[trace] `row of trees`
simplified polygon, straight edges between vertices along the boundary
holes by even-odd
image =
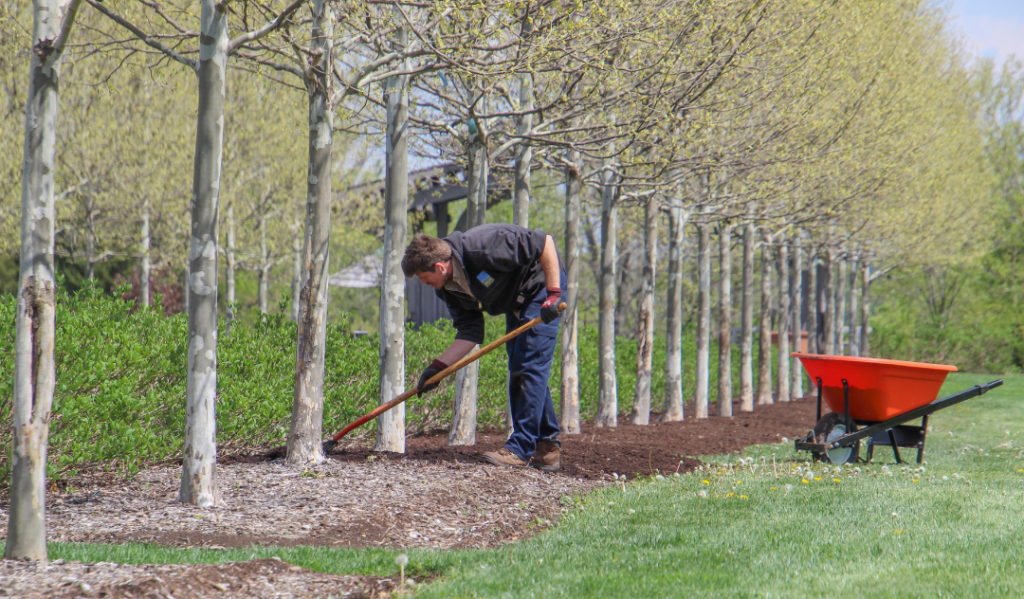
[[[290,464],[320,463],[332,205],[334,181],[367,147],[354,147],[344,164],[334,154],[336,140],[383,139],[383,267],[379,311],[382,403],[404,391],[404,282],[399,263],[408,235],[409,156],[462,161],[467,175],[466,227],[486,223],[491,172],[511,177],[513,222],[530,227],[534,174],[564,177],[564,257],[569,275],[568,310],[562,335],[562,419],[566,433],[578,432],[579,408],[575,350],[583,247],[592,247],[601,349],[598,426],[615,426],[619,414],[614,347],[620,241],[634,238],[644,249],[637,319],[638,373],[632,421],[648,423],[660,245],[667,246],[665,420],[683,418],[682,351],[685,231],[696,228],[697,296],[696,417],[708,416],[712,234],[719,248],[718,328],[720,372],[730,373],[732,236],[742,239],[741,409],[771,401],[770,334],[773,313],[780,332],[778,398],[785,401],[802,384],[791,368],[786,336],[800,337],[804,276],[790,276],[808,270],[816,306],[807,326],[822,330],[818,351],[835,352],[848,305],[867,306],[867,295],[846,300],[848,289],[868,287],[871,263],[924,258],[940,260],[978,245],[967,232],[985,210],[982,145],[964,55],[944,31],[944,15],[924,0],[849,2],[734,0],[581,3],[558,0],[410,2],[238,2],[165,3],[83,0],[36,0],[32,34],[19,37],[31,47],[31,82],[23,96],[26,102],[13,484],[7,556],[44,558],[45,445],[54,373],[52,361],[57,197],[76,198],[75,234],[63,234],[90,265],[103,259],[99,231],[136,226],[143,284],[152,243],[152,208],[162,209],[163,261],[187,258],[188,366],[187,428],[180,500],[207,507],[217,501],[215,418],[219,255],[226,256],[229,307],[238,256],[234,204],[228,204],[226,243],[220,229],[220,194],[249,201],[257,269],[264,274],[279,260],[296,257],[292,297],[298,328],[293,414],[287,445]],[[86,86],[112,85],[126,71],[139,88],[111,95],[91,109],[119,129],[106,152],[97,151],[96,128],[86,116],[65,131],[56,121],[63,55],[74,58],[67,75]],[[379,418],[376,449],[404,452],[404,412],[400,407]],[[756,388],[753,377],[754,255],[761,248],[760,368]],[[172,156],[192,156],[191,198],[185,190],[180,161],[137,151],[159,137]],[[229,105],[272,105],[276,119],[226,121]],[[68,147],[68,161],[81,167],[58,194],[55,181],[57,147]],[[732,380],[718,380],[719,415],[731,416]],[[195,91],[196,114],[181,110],[179,90]],[[472,392],[458,396],[456,413],[475,414]],[[229,88],[228,68],[249,72],[254,78]],[[306,143],[305,163],[289,144],[300,130]],[[621,214],[632,207],[644,210],[632,231]],[[182,136],[192,121],[197,135],[191,155]],[[297,193],[304,199],[301,219],[289,207]],[[16,26],[27,17],[9,8],[6,22]],[[75,45],[68,43],[79,10],[82,22]],[[861,284],[847,283],[850,272],[862,273]],[[778,306],[773,305],[772,280],[777,274]],[[296,116],[299,98],[305,99],[305,118]],[[667,232],[657,230],[661,214],[668,216]],[[866,334],[855,345],[866,354]]]

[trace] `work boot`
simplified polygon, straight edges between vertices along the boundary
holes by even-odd
[[[494,465],[505,466],[510,466],[519,468],[527,466],[527,462],[520,458],[510,450],[504,447],[494,452],[484,452],[481,456],[484,461]]]
[[[560,470],[560,447],[558,442],[547,440],[537,442],[537,449],[530,462],[530,466],[534,467],[546,472],[554,472]]]

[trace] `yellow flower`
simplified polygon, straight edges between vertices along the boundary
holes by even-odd
[[[841,482],[841,479],[839,478],[833,478],[832,480],[835,482]]]
[[[809,484],[809,481],[805,479],[801,479],[801,482],[804,484]]]
[[[709,484],[711,483],[707,480],[702,480],[701,482],[705,484]]]
[[[814,480],[819,481],[823,480],[822,479],[821,477],[814,477]]]

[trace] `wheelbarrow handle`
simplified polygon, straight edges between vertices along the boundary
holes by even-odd
[[[487,345],[468,355],[431,377],[425,382],[424,386],[437,383],[466,366],[476,361],[492,351],[542,322],[542,317],[537,317],[519,327]],[[414,388],[407,391],[384,404],[381,405],[353,422],[336,434],[329,443],[336,443],[349,432],[402,403],[421,391],[421,388]],[[558,305],[559,312],[563,312],[567,308],[567,304],[563,302]]]

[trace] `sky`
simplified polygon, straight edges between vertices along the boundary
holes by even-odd
[[[949,10],[954,17],[953,26],[964,35],[969,46],[976,55],[994,58],[998,66],[1011,54],[1024,59],[1024,0],[949,0]]]

